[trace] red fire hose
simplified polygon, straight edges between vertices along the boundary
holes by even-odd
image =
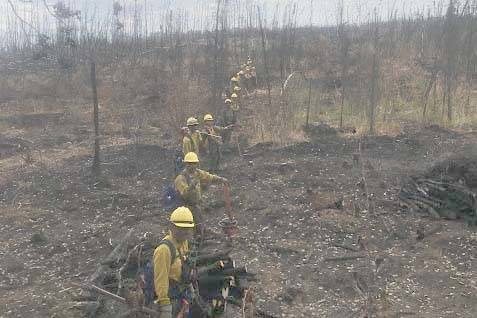
[[[224,200],[225,200],[227,216],[228,216],[230,220],[234,220],[235,218],[233,210],[232,202],[231,198],[230,189],[228,184],[224,184]]]
[[[234,215],[230,190],[229,186],[226,184],[224,184],[224,197],[226,208],[227,218],[224,219],[219,222],[219,224],[222,228],[224,232],[227,236],[231,237],[237,234],[238,234],[238,229],[237,225],[238,223]]]

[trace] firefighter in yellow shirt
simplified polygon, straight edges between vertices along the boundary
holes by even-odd
[[[199,131],[198,132],[199,124],[197,119],[191,116],[187,121],[187,125],[189,132],[185,134],[183,138],[182,147],[184,157],[187,153],[192,152],[196,153],[199,156],[203,141]]]
[[[221,156],[221,146],[223,143],[223,138],[226,132],[233,128],[233,125],[222,127],[215,124],[213,116],[210,114],[206,114],[204,117],[204,127],[205,131],[204,138],[204,143],[207,154],[207,168],[209,172],[216,172],[219,167]]]
[[[203,170],[198,169],[199,159],[195,153],[191,152],[184,157],[185,168],[182,173],[177,176],[175,180],[175,188],[184,202],[184,205],[192,211],[194,219],[195,228],[198,235],[203,235],[206,230],[206,227],[204,223],[202,212],[202,192],[203,188],[212,183],[219,183],[228,184],[228,179],[207,172]]]
[[[154,271],[154,288],[156,296],[154,303],[153,308],[160,313],[160,318],[169,318],[176,317],[182,306],[181,298],[188,286],[184,286],[182,281],[183,269],[183,263],[185,262],[189,249],[188,241],[193,238],[194,222],[192,213],[187,207],[179,207],[170,215],[170,233],[162,240],[168,244],[161,244],[155,249],[153,257]]]
[[[232,112],[232,121],[230,121],[234,124],[236,124],[238,120],[238,113],[240,109],[240,103],[238,94],[236,92],[240,91],[241,90],[236,90],[231,96],[231,101],[230,108]]]
[[[239,80],[235,74],[231,79],[230,81],[229,88],[230,93],[232,93],[234,88],[237,86],[239,86]]]

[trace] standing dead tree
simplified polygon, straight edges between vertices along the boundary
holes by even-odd
[[[422,119],[424,123],[426,119],[426,118],[428,102],[430,93],[433,87],[435,87],[440,69],[437,57],[436,57],[433,65],[430,69],[431,74],[430,72],[429,80],[426,86],[424,94],[422,100],[423,109],[422,112]]]
[[[477,2],[474,0],[474,5],[470,6],[466,14],[467,21],[467,25],[466,29],[468,30],[467,34],[465,38],[464,48],[465,62],[465,77],[467,96],[465,104],[466,108],[470,108],[471,104],[471,98],[473,82],[473,75],[476,70],[477,56],[474,49],[476,26]]]
[[[218,100],[219,82],[218,78],[219,58],[219,31],[220,9],[222,0],[218,0],[217,2],[216,17],[215,25],[214,48],[214,69],[212,89],[213,101],[213,108],[217,111]]]
[[[349,57],[351,42],[349,38],[347,33],[346,26],[343,19],[344,9],[344,4],[342,1],[339,10],[338,35],[338,50],[339,62],[341,66],[341,75],[340,73],[341,81],[340,104],[340,122],[339,127],[342,128],[343,126],[343,120],[344,106],[346,98],[346,91],[345,84],[347,80],[348,67],[349,61]]]
[[[94,143],[94,155],[92,168],[94,177],[99,177],[101,173],[100,164],[100,150],[99,137],[100,139],[99,132],[99,110],[97,89],[96,70],[96,66],[94,62],[91,62],[91,81],[93,100],[93,112],[94,134],[95,138]]]
[[[447,98],[447,118],[448,122],[452,122],[453,118],[453,87],[456,74],[457,50],[459,33],[457,28],[456,17],[456,9],[455,4],[453,0],[451,0],[448,7],[446,15],[446,20],[444,30],[444,55],[446,59],[445,83],[445,94]]]
[[[378,94],[379,86],[378,88],[379,66],[379,20],[376,11],[373,23],[371,24],[372,28],[373,45],[372,62],[370,89],[369,97],[370,101],[369,112],[369,133],[374,135],[376,127],[376,115],[378,100]]]
[[[266,49],[266,45],[265,36],[262,19],[260,7],[258,5],[257,7],[257,11],[259,23],[260,32],[261,36],[262,49],[264,68],[266,85],[267,85],[268,102],[269,110],[271,111],[272,104],[271,95],[271,87],[269,70]]]

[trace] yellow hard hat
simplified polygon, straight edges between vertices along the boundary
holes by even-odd
[[[227,99],[229,98],[225,99],[225,103],[231,103],[231,99]]]
[[[194,126],[199,125],[199,123],[197,119],[193,117],[191,117],[187,119],[187,126]]]
[[[204,117],[204,121],[213,121],[214,119],[212,115],[210,114],[206,114]]]
[[[231,78],[231,81],[235,82],[239,81],[238,80],[235,76]]]
[[[241,88],[239,86],[235,86],[237,87],[234,87],[234,91],[241,91]]]
[[[242,70],[238,72],[238,75],[243,75],[244,74],[243,70]]]
[[[231,98],[236,98],[239,96],[235,93],[234,92],[231,96]]]
[[[192,152],[190,152],[186,154],[183,161],[185,163],[199,163],[199,159],[196,153]]]
[[[193,228],[194,226],[194,222],[193,215],[189,208],[183,206],[178,208],[173,211],[170,217],[170,222],[174,224],[176,226],[182,228]]]

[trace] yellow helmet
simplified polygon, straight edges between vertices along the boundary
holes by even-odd
[[[235,76],[231,78],[231,81],[235,82],[239,81],[238,80]]]
[[[174,224],[176,226],[182,228],[193,228],[194,224],[193,215],[189,208],[183,206],[178,208],[173,211],[170,217],[170,222]]]
[[[231,96],[231,98],[236,98],[239,96],[235,93],[234,92]]]
[[[225,103],[228,104],[226,103],[231,103],[231,99],[227,99],[229,98],[225,99]]]
[[[183,161],[185,163],[199,163],[199,159],[196,153],[192,152],[190,152],[186,154]]]
[[[187,126],[194,126],[199,125],[199,123],[197,119],[193,117],[191,117],[187,119]]]
[[[244,74],[243,70],[242,70],[237,73],[239,76]]]
[[[241,91],[241,88],[239,86],[235,86],[237,87],[234,87],[234,91],[238,91],[236,92]]]
[[[212,115],[210,114],[206,114],[204,117],[204,121],[213,121],[214,119]]]

